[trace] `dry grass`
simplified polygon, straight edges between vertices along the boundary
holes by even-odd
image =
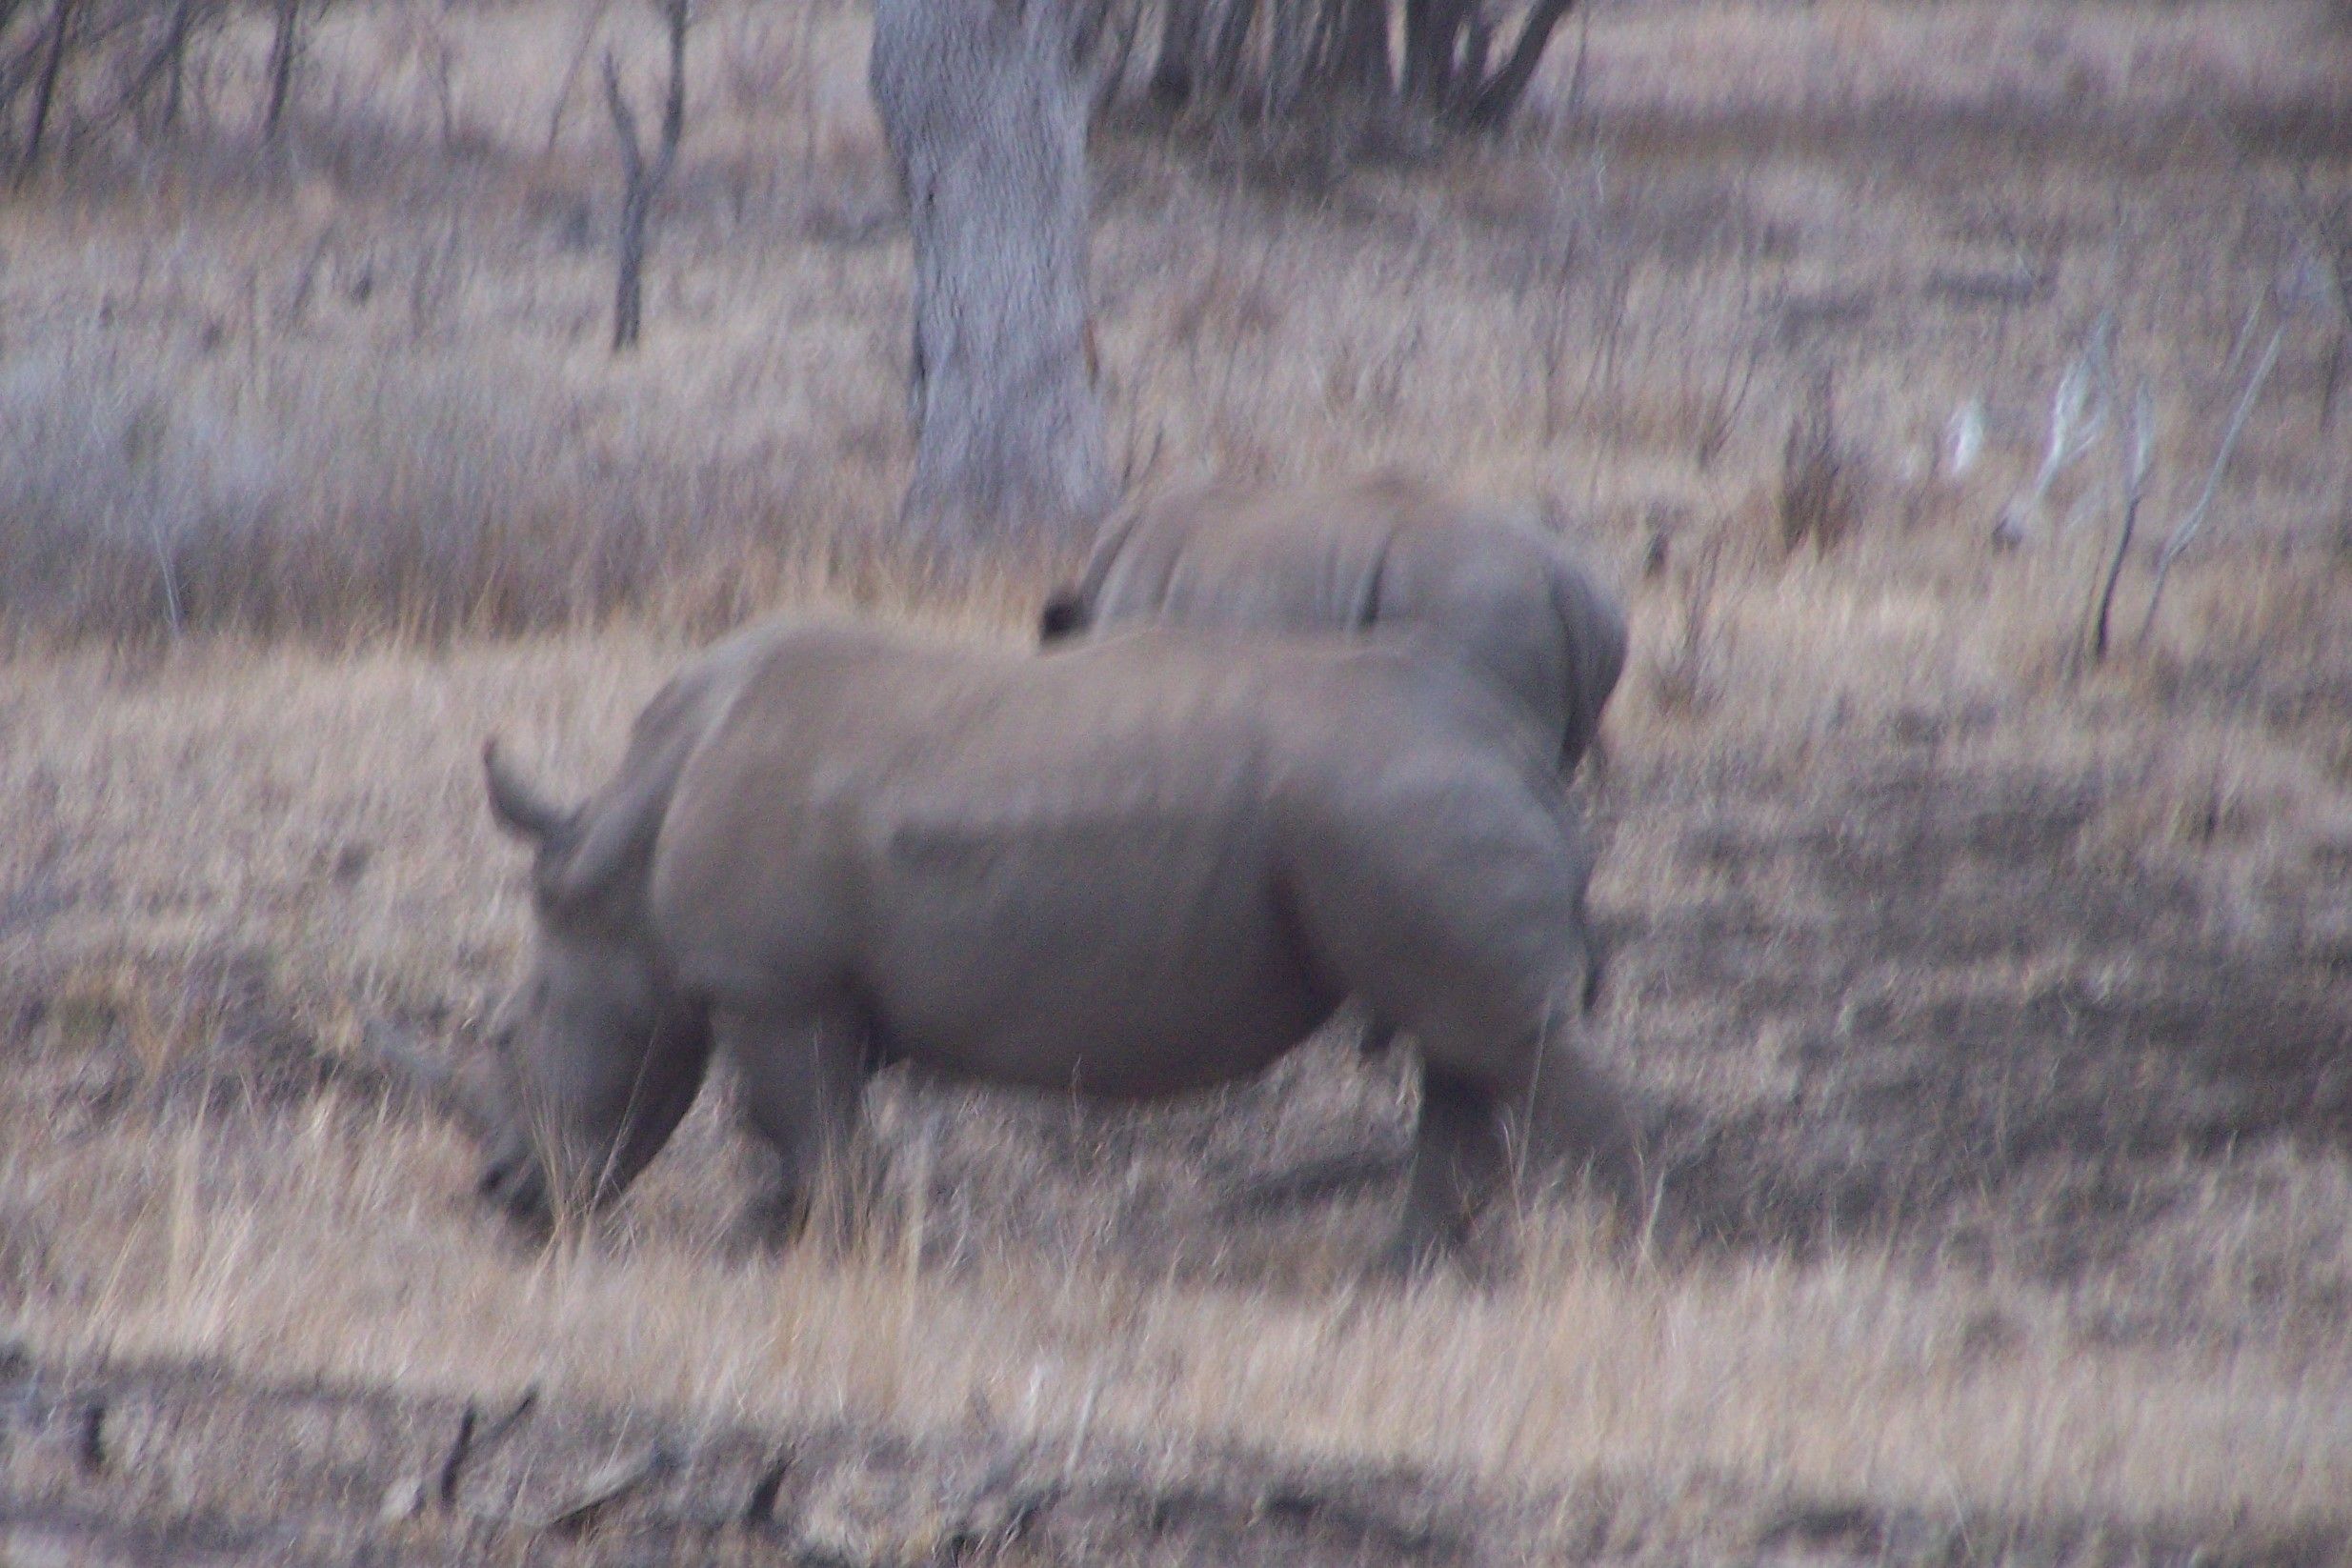
[[[1356,1311],[1247,1292],[1146,1286],[1084,1270],[1040,1280],[1033,1261],[1011,1256],[953,1277],[912,1277],[890,1256],[726,1265],[706,1245],[637,1224],[589,1248],[521,1256],[446,1212],[467,1164],[456,1145],[323,1111],[290,1126],[264,1163],[188,1127],[147,1168],[80,1173],[98,1192],[59,1192],[33,1170],[17,1176],[27,1195],[105,1216],[95,1287],[78,1312],[30,1317],[38,1342],[57,1354],[211,1355],[282,1375],[497,1392],[529,1382],[695,1421],[796,1423],[835,1417],[911,1434],[952,1432],[975,1415],[1022,1435],[1093,1434],[1180,1467],[1187,1445],[1242,1442],[1316,1459],[1400,1461],[1518,1490],[1617,1479],[1629,1493],[1627,1524],[1670,1537],[1677,1498],[1731,1478],[1767,1497],[1894,1502],[1970,1522],[2099,1519],[2194,1530],[2246,1513],[2282,1535],[2341,1518],[2352,1464],[2339,1381],[2248,1353],[2171,1357],[2075,1342],[2052,1306],[2014,1288],[1917,1283],[1863,1256],[1805,1270],[1763,1261],[1669,1279],[1628,1274],[1567,1252],[1513,1293],[1481,1300],[1448,1285]]]
[[[2015,1059],[2018,1119],[2126,1092],[2069,1078],[2092,1051],[2061,1018],[2132,997],[2201,1072],[2179,1101],[2230,1087],[2228,1023],[2164,1023],[2191,993],[2340,995],[2352,833],[2352,450],[2326,389],[2337,327],[2302,312],[2156,634],[2086,672],[2077,650],[2115,523],[2104,452],[2061,479],[2028,549],[1988,549],[2000,506],[2032,482],[2053,384],[2100,311],[2160,398],[2146,526],[2159,539],[2190,502],[2239,384],[2238,326],[2311,259],[2274,196],[2298,172],[2324,196],[2352,181],[2343,146],[2260,143],[2252,165],[2193,130],[2200,100],[2242,130],[2343,86],[2317,7],[1703,6],[1596,10],[1581,94],[1515,144],[1359,175],[1317,198],[1119,137],[1103,146],[1096,305],[1120,459],[1137,480],[1209,470],[1295,478],[1400,459],[1557,501],[1634,605],[1635,666],[1613,710],[1603,910],[1643,933],[1611,1019],[1625,1069],[1719,1144],[1748,1145],[1827,1216],[1760,1215],[1721,1253],[1665,1271],[1611,1263],[1569,1222],[1511,1288],[1370,1298],[1347,1285],[1377,1203],[1229,1224],[1211,1177],[1397,1124],[1398,1087],[1319,1055],[1270,1090],[1131,1125],[883,1096],[917,1232],[747,1262],[723,1248],[749,1157],[707,1111],[622,1214],[583,1240],[530,1255],[466,1207],[467,1151],[372,1085],[360,1042],[383,1019],[461,1046],[525,934],[518,871],[480,807],[475,747],[497,729],[549,776],[586,783],[656,682],[705,632],[778,603],[843,599],[968,637],[1023,636],[1039,577],[1023,567],[945,600],[874,547],[907,471],[900,392],[906,254],[863,89],[860,15],[716,5],[695,34],[694,116],[652,262],[645,351],[603,353],[611,154],[584,90],[549,132],[580,18],[555,7],[336,9],[291,153],[246,168],[235,130],[241,35],[222,39],[215,128],[191,147],[94,147],[1,215],[0,611],[13,642],[0,684],[0,1325],[48,1357],[216,1357],[250,1372],[479,1392],[530,1380],[702,1423],[829,1417],[943,1434],[972,1420],[1079,1446],[1084,1434],[1176,1474],[1203,1444],[1404,1462],[1539,1500],[1563,1553],[1757,1551],[1776,1508],[1844,1500],[1949,1523],[1953,1557],[2058,1556],[2099,1535],[2230,1544],[2343,1538],[2352,1489],[2352,1170],[2334,1113],[2258,1104],[2244,1150],[2181,1132],[2131,1152],[2060,1127],[2038,1157],[1967,1152],[1983,1193],[1947,1192],[1921,1133],[1922,1206],[1843,1235],[1827,1169],[1873,1132],[1816,1101],[1954,1017],[1945,1051]],[[1805,875],[1886,809],[1865,776],[1894,755],[1931,777],[2083,792],[2081,818],[2018,850],[1945,845],[1917,896],[1954,924],[1948,952],[1893,947],[1900,854],[1838,882]],[[1844,490],[1790,539],[1791,431],[1826,364]],[[1773,991],[1850,946],[1820,1029]],[[1962,949],[1969,920],[2023,907],[2019,942]],[[1984,410],[1984,451],[1957,465],[1947,433],[1966,406]],[[935,1180],[907,1175],[923,1126],[945,1128]],[[2149,1049],[2137,1093],[2160,1102],[2179,1063]],[[2323,1065],[2276,1079],[2331,1106]],[[1873,1112],[1900,1142],[1918,1094]]]

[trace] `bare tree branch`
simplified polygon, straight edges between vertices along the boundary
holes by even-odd
[[[2218,487],[2252,409],[2278,358],[2284,335],[2284,326],[2276,328],[2242,392],[2219,448],[2200,499],[2174,533],[2160,553],[2149,603],[2139,636],[2143,643],[2154,627],[2170,569],[2199,533],[2216,498]]]
[[[650,163],[641,145],[637,122],[622,86],[617,59],[609,50],[604,56],[603,72],[608,109],[613,119],[625,189],[617,236],[617,267],[613,350],[616,354],[636,346],[642,327],[642,272],[652,207],[673,169],[685,124],[686,36],[691,22],[689,0],[661,0],[660,9],[667,23],[670,72],[658,143]]]
[[[551,153],[554,151],[569,103],[580,74],[592,50],[597,30],[610,8],[611,0],[597,0],[586,14],[573,53],[568,63],[550,114],[546,141],[546,151]]]
[[[1516,110],[1526,91],[1555,30],[1574,5],[1574,0],[1540,0],[1531,10],[1508,57],[1469,97],[1463,114],[1464,123],[1472,129],[1488,130],[1500,126]]]
[[[2111,612],[2123,568],[2135,533],[2137,517],[2152,463],[2154,444],[2154,413],[2152,394],[2144,379],[2138,386],[2130,412],[2127,440],[2119,448],[2122,472],[2122,513],[2119,535],[2098,603],[2090,651],[2094,663],[2103,660],[2109,649]]]
[[[19,165],[19,177],[30,171],[39,159],[68,42],[77,9],[77,0],[55,0],[33,105],[31,121]]]
[[[613,123],[626,183],[633,189],[642,178],[643,163],[636,122],[622,87],[617,60],[609,49],[603,57],[602,68],[608,106]]]

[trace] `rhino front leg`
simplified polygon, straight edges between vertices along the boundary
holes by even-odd
[[[861,1021],[836,1010],[812,1016],[805,1014],[748,1010],[721,1018],[722,1042],[740,1069],[743,1114],[750,1127],[775,1155],[774,1186],[746,1218],[749,1238],[765,1243],[789,1241],[803,1230],[821,1198],[826,1202],[826,1232],[836,1239],[846,1237],[865,1214],[878,1186],[878,1160],[862,1125],[862,1096],[869,1075],[867,1033]]]

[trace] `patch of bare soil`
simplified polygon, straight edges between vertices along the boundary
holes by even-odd
[[[1706,1083],[1749,1080],[1748,1090],[1678,1104],[1670,1112],[1680,1172],[1734,1245],[1807,1248],[1859,1232],[1943,1252],[1980,1244],[1988,1228],[2029,1236],[2036,1269],[2060,1277],[2128,1245],[2130,1229],[2176,1199],[2182,1171],[2281,1145],[2342,1148],[2352,1136],[2352,996],[2325,955],[2226,947],[2209,929],[2201,899],[2187,884],[2103,868],[2079,846],[2097,797],[2092,783],[1880,765],[1796,812],[1765,786],[1697,802],[1675,826],[1667,880],[1676,890],[1628,918],[1620,974],[1634,1055]]]

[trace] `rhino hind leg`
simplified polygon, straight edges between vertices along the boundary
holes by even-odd
[[[1410,1274],[1459,1250],[1484,1211],[1500,1196],[1534,1201],[1582,1179],[1614,1202],[1628,1229],[1652,1218],[1641,1140],[1630,1104],[1611,1078],[1556,1035],[1574,1031],[1549,1028],[1527,1055],[1530,1070],[1522,1083],[1498,1082],[1493,1075],[1464,1074],[1446,1065],[1443,1055],[1425,1064],[1421,1110],[1402,1221],[1384,1262],[1390,1272]]]
[[[1382,1272],[1412,1277],[1459,1250],[1483,1208],[1508,1178],[1508,1156],[1501,1116],[1493,1096],[1477,1082],[1437,1070],[1425,1074],[1404,1210],[1397,1234],[1382,1260]]]

